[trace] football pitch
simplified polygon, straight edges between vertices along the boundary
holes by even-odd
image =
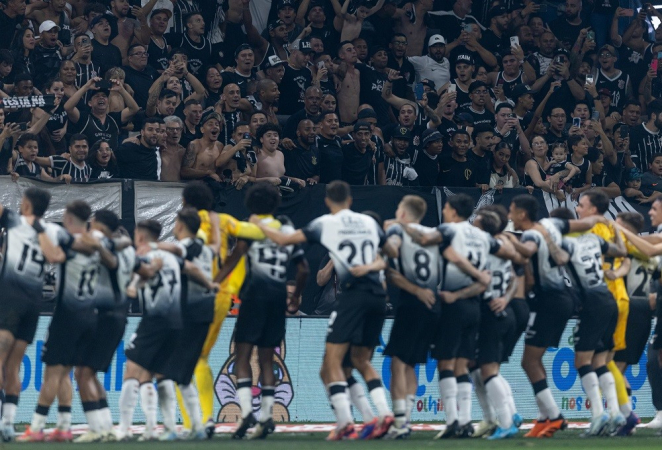
[[[410,450],[442,448],[463,450],[505,448],[540,449],[587,449],[625,449],[632,450],[662,447],[662,437],[656,435],[654,430],[638,429],[635,435],[627,438],[581,438],[582,430],[575,429],[557,433],[552,439],[525,439],[521,437],[500,441],[489,441],[482,439],[472,439],[433,441],[434,432],[415,432],[409,439],[400,441],[378,441],[325,442],[326,433],[277,433],[262,441],[233,441],[228,434],[217,435],[214,439],[207,441],[189,442],[185,441],[167,442],[128,442],[104,444],[76,444],[66,443],[54,444],[56,449],[63,450],[86,448],[120,448],[124,450],[153,450],[167,448],[193,450],[200,450],[218,448],[228,449],[313,450],[348,448],[364,450],[379,449],[399,449]],[[16,448],[20,450],[44,449],[49,444],[39,443],[14,443],[12,444],[0,444],[0,448],[5,449]]]

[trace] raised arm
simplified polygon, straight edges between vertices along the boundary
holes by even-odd
[[[282,246],[298,244],[307,242],[307,239],[302,230],[297,230],[291,234],[285,234],[263,223],[259,217],[253,214],[250,218],[250,222],[256,225],[260,228],[267,238],[278,245]]]
[[[97,77],[89,79],[86,84],[75,92],[67,101],[64,105],[64,108],[67,113],[69,119],[73,124],[77,123],[80,118],[80,112],[76,106],[81,100],[88,90],[92,89],[93,85],[98,81],[101,81],[101,78]]]

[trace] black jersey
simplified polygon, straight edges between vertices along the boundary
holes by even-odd
[[[609,244],[602,238],[592,233],[586,233],[577,237],[567,237],[563,238],[563,249],[569,253],[570,259],[567,265],[568,271],[572,278],[572,285],[577,288],[585,295],[589,292],[598,290],[603,291],[608,291],[602,266],[603,256],[609,250]]]
[[[200,36],[201,42],[195,42],[191,40],[187,33],[172,33],[167,35],[168,42],[175,48],[184,48],[188,56],[188,71],[199,78],[202,74],[200,72],[201,68],[204,67],[212,62],[212,45],[204,36]]]
[[[312,72],[306,67],[299,69],[294,69],[289,64],[285,64],[285,73],[279,87],[281,94],[279,101],[279,114],[288,115],[293,114],[304,107],[304,101],[305,91],[312,83]]]
[[[320,161],[320,183],[328,184],[332,181],[342,179],[343,151],[341,147],[341,140],[337,136],[331,139],[327,139],[320,135],[317,135],[315,144],[319,151]]]
[[[167,252],[160,250],[152,250],[144,257],[148,262],[158,257],[163,263],[162,268],[139,289],[139,297],[143,304],[144,316],[153,319],[158,319],[162,321],[164,328],[181,329],[182,325],[181,302],[181,270],[185,261]]]
[[[222,124],[223,128],[220,135],[218,139],[224,146],[230,144],[236,125],[241,119],[241,112],[238,110],[231,112],[223,112],[224,124]]]
[[[586,179],[587,173],[590,168],[590,161],[585,156],[580,164],[575,164],[572,160],[571,156],[569,154],[567,161],[573,165],[579,168],[580,172],[574,177],[570,181],[571,186],[574,188],[578,188],[582,187],[586,183]]]
[[[77,132],[85,135],[88,139],[88,143],[94,143],[100,140],[107,140],[111,149],[118,149],[118,142],[119,132],[121,125],[121,112],[112,112],[107,114],[104,122],[89,112],[81,111],[79,119],[76,125]]]
[[[166,70],[169,66],[169,61],[168,42],[164,35],[163,37],[164,43],[163,47],[157,43],[153,37],[150,40],[147,51],[149,55],[148,58],[148,65],[152,67],[157,70]]]
[[[599,90],[605,88],[611,92],[611,101],[610,106],[617,111],[622,111],[624,105],[627,99],[627,87],[630,81],[630,76],[623,71],[619,71],[619,74],[613,77],[609,77],[600,69],[598,72],[597,77],[595,81],[596,87]]]
[[[30,164],[25,160],[19,152],[17,158],[14,164],[13,171],[17,173],[20,177],[29,177],[40,178],[41,174],[41,168],[35,161]]]

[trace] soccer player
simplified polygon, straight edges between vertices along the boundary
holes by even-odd
[[[73,249],[74,235],[85,233],[87,221],[91,214],[91,207],[83,201],[78,200],[67,205],[63,218],[63,223],[66,231],[59,229],[56,263],[63,264],[60,268],[59,291],[56,307],[49,328],[43,352],[42,361],[47,365],[36,409],[30,426],[18,440],[22,442],[48,441],[72,441],[70,411],[63,411],[62,406],[70,407],[71,395],[61,396],[63,384],[68,382],[68,378],[73,367],[84,363],[83,359],[96,330],[97,314],[95,308],[96,284],[100,266],[100,257],[98,253],[85,254]],[[49,409],[55,398],[58,394],[59,410],[63,419],[54,432],[46,437],[43,431],[45,427]]]
[[[575,366],[591,406],[592,422],[585,436],[597,436],[615,429],[625,424],[625,418],[619,410],[616,391],[611,374],[606,367],[608,352],[614,347],[613,336],[618,316],[618,308],[605,282],[604,273],[601,269],[603,257],[623,257],[628,254],[620,233],[615,233],[615,240],[613,244],[592,233],[585,233],[576,237],[564,237],[562,247],[570,256],[567,266],[579,303],[579,318],[573,332],[575,351]],[[558,208],[550,213],[551,217],[569,221],[573,219],[573,213],[566,208]],[[600,389],[607,400],[608,412],[604,410]],[[546,240],[550,240],[549,233],[541,231]]]
[[[534,277],[534,288],[535,300],[531,304],[531,319],[527,327],[522,365],[532,385],[539,410],[539,416],[534,426],[524,437],[552,437],[554,433],[567,427],[567,423],[563,417],[547,385],[547,374],[542,359],[547,347],[557,347],[566,325],[574,310],[574,302],[565,283],[564,276],[561,266],[567,262],[568,256],[560,247],[563,233],[587,230],[600,221],[607,222],[603,217],[596,216],[579,223],[578,221],[564,222],[557,219],[544,219],[539,222],[552,237],[547,241],[539,229],[535,229],[539,206],[537,200],[529,195],[519,195],[512,199],[509,211],[509,217],[516,230],[522,230],[521,242],[513,240],[516,250],[531,261]]]
[[[235,334],[237,354],[234,371],[237,377],[237,389],[242,415],[241,421],[231,437],[238,439],[243,438],[249,428],[255,425],[255,431],[248,437],[264,439],[275,430],[272,414],[274,400],[275,380],[273,370],[274,348],[279,346],[285,335],[285,312],[295,313],[299,309],[300,298],[309,270],[301,248],[297,245],[280,246],[270,240],[250,241],[238,240],[235,248],[215,279],[223,280],[245,254],[246,258],[247,276],[240,294],[242,302],[237,319]],[[245,202],[247,209],[258,218],[257,222],[265,229],[276,229],[285,236],[295,233],[293,227],[273,217],[280,203],[280,193],[276,187],[267,183],[257,183],[247,190]],[[257,424],[252,412],[252,374],[250,360],[253,347],[257,347],[262,391],[260,416]],[[287,266],[290,261],[297,265],[296,285],[293,293],[288,295],[286,287]]]
[[[370,357],[374,348],[378,344],[386,310],[385,292],[376,271],[359,278],[353,277],[349,271],[351,267],[370,264],[377,258],[377,250],[384,244],[384,234],[372,217],[350,211],[352,200],[349,184],[335,180],[327,185],[325,203],[331,213],[317,218],[305,227],[287,235],[271,228],[254,216],[250,222],[257,223],[268,238],[279,245],[292,245],[306,242],[322,244],[328,250],[344,293],[338,300],[337,308],[330,317],[321,375],[337,418],[337,431],[333,436],[334,440],[354,439],[358,437],[354,427],[347,392],[347,383],[342,367],[343,358],[351,343],[351,357],[354,367],[359,371],[366,382],[379,416],[379,422],[370,437],[384,436],[394,421],[393,414],[389,409],[381,379],[370,363]]]
[[[59,226],[45,223],[41,219],[48,208],[51,196],[47,191],[32,187],[24,192],[20,208],[20,215],[0,204],[0,228],[5,229],[4,240],[3,269],[0,275],[0,361],[0,389],[4,389],[6,395],[3,410],[1,434],[5,442],[15,439],[14,421],[21,387],[19,372],[27,346],[33,341],[39,318],[40,305],[45,274],[44,267],[46,263],[59,263],[62,259],[62,251],[57,245],[59,241]]]
[[[389,282],[400,288],[400,299],[389,341],[384,354],[392,357],[391,368],[391,392],[395,421],[384,438],[395,439],[407,437],[411,432],[408,420],[413,404],[418,384],[414,367],[418,364],[426,362],[435,326],[439,319],[441,307],[436,290],[440,282],[440,252],[436,246],[423,247],[415,243],[403,229],[401,222],[424,233],[431,233],[435,229],[419,225],[427,210],[427,203],[419,196],[407,195],[400,202],[396,211],[396,219],[399,223],[391,223],[387,230],[387,245],[383,248],[387,254],[396,261],[397,270],[390,269],[387,274]],[[450,246],[443,251],[443,257],[458,264],[463,264],[464,270],[477,275],[481,274],[466,259],[459,256]]]

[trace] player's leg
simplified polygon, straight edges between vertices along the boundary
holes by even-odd
[[[158,403],[163,419],[164,432],[160,436],[160,440],[172,440],[177,438],[176,429],[176,399],[175,384],[173,380],[161,374],[156,374],[157,386],[157,391]]]
[[[258,349],[258,362],[260,369],[261,393],[261,401],[259,422],[256,424],[254,432],[249,435],[249,439],[263,439],[275,431],[275,425],[273,419],[273,410],[275,391],[275,384],[276,380],[273,371],[274,347],[264,347],[260,346]]]
[[[547,383],[546,371],[542,362],[546,347],[540,347],[529,345],[525,345],[522,361],[522,366],[532,386],[539,410],[539,414],[537,422],[538,430],[535,425],[531,431],[535,431],[537,433],[527,433],[524,437],[535,437],[549,425],[551,421],[556,420],[560,415],[560,411],[552,395]]]
[[[491,435],[496,430],[497,424],[497,419],[496,412],[488,398],[486,389],[483,380],[480,367],[476,366],[470,373],[470,377],[474,386],[474,390],[483,414],[483,419],[478,425],[474,433],[474,437],[482,437]]]
[[[9,354],[11,353],[14,342],[14,335],[9,331],[0,329],[0,389],[3,389],[5,385],[5,377],[4,373],[6,369],[5,368]]]
[[[57,395],[58,403],[58,409],[56,425],[55,431],[47,437],[47,440],[59,442],[67,442],[72,440],[73,436],[71,430],[71,408],[73,392],[71,376],[71,366],[69,371],[61,380]]]
[[[332,407],[336,416],[337,424],[337,429],[341,431],[351,426],[353,433],[353,422],[350,405],[349,398],[347,394],[347,384],[344,372],[342,368],[342,361],[349,347],[349,343],[335,343],[327,342],[325,345],[325,352],[320,372],[321,378],[325,384]]]
[[[30,427],[18,440],[27,442],[34,441],[43,441],[45,438],[43,431],[45,427],[49,410],[59,391],[60,385],[65,377],[67,377],[71,369],[71,366],[55,365],[47,365],[45,371],[43,382],[41,387],[36,409],[32,419]]]
[[[394,419],[395,419],[394,426],[397,428],[401,428],[406,425],[407,420],[406,417],[406,410],[407,404],[406,400],[407,392],[407,365],[397,357],[392,357],[391,364],[391,375],[390,388],[393,407]]]
[[[580,377],[582,386],[591,405],[591,411],[592,419],[590,428],[586,432],[586,436],[595,436],[599,435],[607,424],[609,416],[604,410],[598,375],[594,369],[593,360],[594,350],[582,351],[576,349],[575,358],[575,366]],[[580,320],[578,327],[582,326]],[[575,342],[582,342],[580,340]]]
[[[358,382],[352,374],[353,370],[353,367],[351,363],[351,356],[349,350],[343,361],[343,371],[345,371],[348,388],[349,396],[351,403],[361,414],[364,427],[375,419],[370,403],[367,398],[362,384]]]
[[[499,426],[504,432],[513,428],[513,418],[514,412],[511,410],[508,399],[508,393],[506,389],[502,384],[499,378],[499,365],[496,361],[490,363],[482,364],[480,370],[483,385],[488,399],[489,405],[495,412],[498,420]],[[500,431],[496,429],[495,433]]]
[[[95,375],[94,371],[89,367],[76,367],[74,372],[84,413],[89,427],[89,432],[76,439],[76,442],[88,442],[101,439],[101,425],[98,400],[99,396],[97,390],[97,385],[94,381]],[[80,438],[85,435],[85,439]]]
[[[29,342],[19,339],[15,339],[4,364],[4,384],[5,400],[2,409],[2,425],[1,432],[4,440],[9,441],[13,440],[15,436],[14,424],[17,407],[21,390],[20,368]],[[3,376],[0,372],[0,380]]]
[[[457,385],[458,422],[458,424],[461,430],[463,430],[462,437],[467,437],[473,435],[473,428],[471,424],[471,397],[472,387],[469,375],[469,359],[462,357],[458,357],[455,364],[454,373]]]
[[[658,353],[651,343],[648,347],[647,352],[648,361],[646,366],[648,378],[651,387],[652,401],[654,408],[655,406],[656,413],[655,417],[649,423],[644,426],[647,428],[658,429],[662,429],[662,368],[658,361]],[[655,335],[654,339],[658,337]]]
[[[129,430],[133,422],[133,416],[139,397],[142,393],[141,380],[151,381],[143,368],[131,360],[127,360],[122,386],[119,398],[119,407],[120,415],[118,437],[121,441],[130,437]],[[143,404],[143,411],[152,403],[156,404],[156,392],[151,392],[151,396],[154,400],[148,399],[147,404]],[[145,391],[150,390],[146,386]],[[152,384],[152,391],[154,390]]]

